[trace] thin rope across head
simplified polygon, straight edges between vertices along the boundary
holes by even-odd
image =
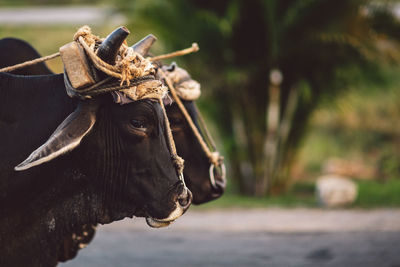
[[[164,104],[162,99],[158,99],[162,109],[166,125],[166,129],[169,142],[169,146],[174,163],[177,170],[180,178],[183,182],[185,184],[183,177],[184,161],[184,159],[179,156],[178,156],[175,143],[173,137],[171,129],[170,124],[166,111]]]
[[[120,64],[124,66],[121,75],[114,66],[108,64],[97,57],[96,57],[90,52],[88,52],[89,56],[94,59],[99,68],[104,72],[109,75],[113,77],[121,79],[121,82],[125,81],[129,84],[129,78],[126,70],[126,66],[130,59],[139,54],[133,56],[132,49],[124,44],[122,47],[122,49],[126,50],[128,55],[124,61]],[[79,42],[84,47],[86,51],[93,51],[96,44],[104,40],[95,35],[93,35],[89,26],[86,25],[78,29],[78,30],[74,35],[73,40]],[[33,65],[50,60],[56,58],[60,56],[60,52],[57,52],[50,55],[27,61],[17,64],[10,66],[5,67],[0,69],[0,72],[9,72],[29,66]],[[197,43],[193,43],[191,47],[181,50],[166,54],[148,58],[147,61],[153,62],[158,60],[171,58],[184,55],[195,52],[199,50]]]
[[[124,56],[114,65],[111,65],[105,62],[97,56],[95,52],[95,48],[94,44],[86,43],[86,39],[82,36],[78,36],[77,40],[82,46],[96,68],[107,74],[109,76],[116,78],[120,80],[120,85],[126,84],[129,85],[131,80],[137,77],[141,77],[153,74],[153,68],[150,61],[142,56],[138,53],[135,53],[131,47],[127,47],[124,43],[120,48],[124,51],[120,53]]]
[[[67,93],[69,89],[73,93],[69,95],[73,97],[77,96],[83,99],[99,94],[103,94],[109,92],[119,92],[127,96],[133,101],[149,98],[157,99],[162,108],[166,129],[170,153],[180,178],[184,184],[183,176],[184,160],[177,155],[175,143],[173,138],[165,108],[162,99],[167,93],[166,87],[162,85],[161,81],[155,79],[155,69],[151,62],[151,58],[145,58],[131,47],[123,43],[119,50],[115,65],[109,64],[99,57],[96,50],[104,39],[92,34],[90,27],[83,25],[74,35],[73,40],[81,45],[89,59],[96,69],[103,72],[108,76],[101,80],[93,79],[94,83],[77,88],[73,87],[68,76],[68,66],[64,74],[66,81]],[[59,56],[63,56],[63,52],[57,52],[55,54],[29,61],[9,67],[0,69],[1,72],[10,71],[43,62]],[[191,48],[160,56],[162,58],[168,58],[193,52],[198,50],[198,46],[194,44]],[[64,56],[63,61],[65,66],[64,60],[70,60],[69,56]],[[115,78],[120,81],[118,86],[113,78]]]
[[[174,100],[183,114],[188,123],[200,144],[203,150],[206,154],[212,164],[216,166],[219,166],[222,158],[219,153],[218,151],[211,151],[194,123],[191,117],[188,113],[176,91],[176,90],[170,78],[166,75],[164,71],[160,69],[159,67],[158,72],[162,78],[166,81],[167,85]],[[215,144],[212,140],[211,136],[209,136],[210,139],[212,144]]]
[[[59,52],[43,57],[21,63],[14,65],[6,67],[0,69],[0,72],[11,72],[17,69],[20,69],[29,66],[37,64],[42,62],[47,61],[60,56],[60,52]]]
[[[96,68],[110,76],[120,80],[120,87],[119,94],[122,94],[134,101],[141,99],[150,98],[157,99],[161,106],[163,113],[169,148],[173,162],[181,180],[184,184],[183,174],[184,160],[177,155],[175,143],[171,131],[169,122],[162,99],[166,94],[166,88],[159,80],[155,79],[155,69],[150,60],[145,58],[134,50],[133,47],[129,47],[125,44],[122,44],[118,52],[116,63],[113,65],[109,64],[103,60],[97,55],[99,50],[96,51],[96,43],[99,43],[100,39],[96,36],[92,35],[89,27],[83,27],[75,34],[74,39],[80,43]],[[129,86],[132,80],[136,80],[140,78],[148,76],[153,76],[153,79]],[[129,87],[125,89],[122,89],[124,82]]]

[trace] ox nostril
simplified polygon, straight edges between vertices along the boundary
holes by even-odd
[[[185,211],[190,205],[192,201],[193,196],[190,190],[186,189],[187,190],[184,190],[178,198],[178,202]]]
[[[215,185],[217,186],[212,188],[212,192],[215,197],[220,197],[224,192],[224,187],[223,187],[218,184]]]
[[[226,186],[226,180],[221,178],[221,179],[219,178],[215,183],[215,187],[213,187],[215,193],[217,193],[221,195],[224,193]]]

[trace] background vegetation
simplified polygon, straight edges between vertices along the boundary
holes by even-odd
[[[373,90],[373,86],[386,90],[390,83],[387,72],[399,63],[397,35],[399,24],[393,13],[395,2],[359,1],[355,0],[341,1],[316,0],[254,1],[193,1],[175,0],[167,2],[154,0],[150,1],[120,2],[121,10],[130,16],[133,24],[150,28],[162,37],[165,46],[174,49],[187,45],[188,40],[197,40],[201,45],[202,52],[197,56],[184,59],[194,75],[209,82],[206,86],[211,89],[205,96],[210,116],[217,122],[231,166],[230,178],[236,183],[239,192],[247,195],[262,196],[281,193],[288,189],[294,165],[298,159],[299,148],[307,133],[310,120],[315,110],[323,106],[332,105],[337,97],[344,97],[349,90]],[[368,129],[360,125],[358,136],[380,140],[376,127],[381,117],[382,113],[367,123],[373,127]],[[275,82],[269,78],[274,69],[283,75],[283,81]],[[396,149],[385,149],[388,157],[397,160]],[[385,136],[395,141],[393,134],[396,130]]]
[[[193,42],[199,42],[200,53],[177,59],[178,63],[187,68],[194,78],[202,83],[202,97],[198,104],[206,115],[214,133],[219,133],[220,149],[224,151],[229,168],[228,175],[230,184],[227,196],[209,205],[228,206],[233,202],[240,205],[271,205],[279,203],[286,205],[315,205],[313,181],[329,168],[358,181],[360,193],[356,205],[366,207],[378,205],[400,205],[400,137],[399,42],[399,20],[394,15],[397,1],[325,0],[230,0],[211,1],[205,0],[142,0],[130,1],[114,0],[113,7],[126,15],[132,35],[128,42],[134,42],[151,32],[160,38],[152,52],[157,54],[187,47]],[[70,40],[77,26],[4,26],[0,27],[0,37],[13,36],[28,40],[43,54],[49,54]],[[104,36],[114,27],[106,23],[92,27],[96,34]],[[270,75],[272,70],[278,70],[283,78],[282,82],[271,82]],[[35,0],[28,4],[60,4],[47,0]],[[57,71],[63,70],[58,61],[51,61],[50,66]],[[11,1],[0,5],[24,5],[27,1]],[[88,1],[64,1],[63,4],[88,4]],[[95,1],[101,5],[105,1]]]

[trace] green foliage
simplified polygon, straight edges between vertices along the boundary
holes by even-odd
[[[194,206],[193,209],[207,209],[230,208],[254,208],[277,207],[289,208],[296,207],[307,207],[316,208],[318,205],[315,195],[315,187],[313,183],[309,182],[300,182],[295,184],[286,192],[277,196],[261,197],[263,198],[239,195],[232,192],[228,192],[221,198],[200,206]],[[369,208],[392,207],[400,207],[400,180],[398,176],[396,179],[390,179],[384,182],[372,181],[357,181],[358,189],[358,196],[354,204],[353,204],[348,208]]]
[[[192,208],[201,209],[226,208],[251,208],[274,207],[284,207],[288,208],[297,207],[317,207],[317,204],[314,193],[314,183],[303,183],[294,184],[287,192],[279,195],[274,195],[266,197],[255,197],[239,195],[235,193],[231,192],[227,192],[222,198],[215,200],[209,203],[203,204],[200,206],[195,206]]]
[[[378,165],[380,174],[381,175],[383,176],[382,179],[388,179],[396,177],[398,179],[400,179],[400,156],[399,152],[394,150],[392,146],[391,148],[386,148],[381,155]]]
[[[310,116],[319,105],[330,101],[348,89],[360,87],[361,81],[367,80],[377,83],[383,82],[381,68],[386,64],[400,62],[399,45],[394,41],[399,24],[389,11],[391,7],[387,2],[376,5],[374,1],[356,0],[337,1],[321,0],[258,0],[250,1],[173,0],[169,1],[151,0],[124,1],[116,0],[131,20],[132,28],[147,29],[159,36],[163,46],[169,51],[186,47],[193,41],[199,42],[200,52],[196,55],[177,59],[189,68],[190,73],[203,84],[203,106],[215,106],[205,110],[216,122],[222,135],[228,156],[231,162],[231,173],[241,192],[252,195],[256,192],[264,192],[267,188],[259,189],[268,172],[265,167],[268,160],[264,149],[267,132],[266,120],[269,100],[268,90],[269,84],[268,78],[271,68],[278,68],[283,74],[283,82],[280,88],[280,112],[285,115],[291,90],[300,90],[287,141],[283,140],[277,147],[279,157],[273,160],[278,167],[278,172],[275,176],[267,177],[270,192],[274,191],[273,187],[286,183],[291,163],[294,161],[299,145],[306,132]]]
[[[398,176],[397,179],[391,179],[385,182],[369,181],[358,181],[359,193],[357,199],[353,206],[370,208],[377,207],[387,206],[396,207],[400,207],[400,180]]]
[[[355,80],[357,86],[341,93],[334,101],[323,101],[321,106],[314,115],[311,123],[310,132],[302,145],[297,163],[303,170],[296,179],[308,179],[318,177],[321,173],[322,167],[329,159],[340,159],[346,162],[351,161],[365,166],[359,172],[369,173],[366,177],[380,181],[400,178],[400,127],[399,123],[400,105],[400,93],[398,89],[400,68],[385,68],[381,69],[382,82],[378,84],[372,83],[365,79]],[[358,178],[355,172],[353,178]]]

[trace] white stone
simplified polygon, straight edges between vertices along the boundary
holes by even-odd
[[[341,176],[335,175],[324,175],[317,179],[316,186],[316,196],[321,206],[330,207],[337,207],[349,205],[355,201],[357,196],[357,187],[356,183],[349,179]]]

